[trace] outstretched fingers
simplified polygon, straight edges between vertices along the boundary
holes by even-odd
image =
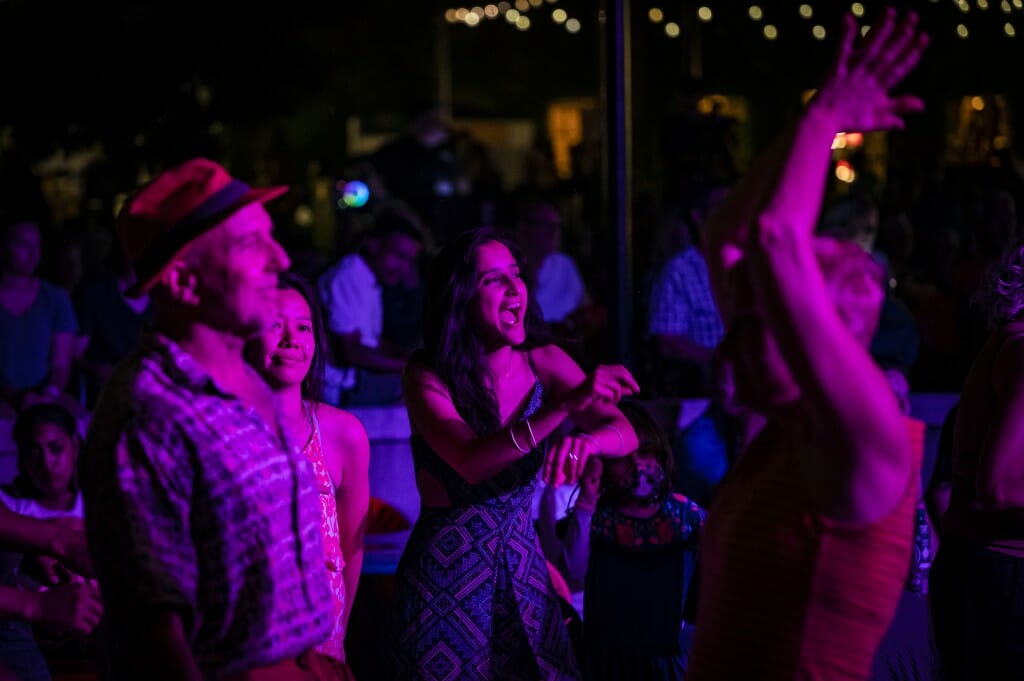
[[[925,104],[920,98],[913,95],[901,95],[892,98],[891,103],[891,111],[895,114],[902,116],[908,114],[922,112],[925,108]]]
[[[840,39],[837,47],[837,51],[833,68],[833,74],[837,77],[841,77],[845,76],[849,69],[850,63],[853,53],[853,48],[858,32],[856,21],[849,13],[844,13],[840,29]]]
[[[884,72],[897,62],[906,49],[912,42],[917,33],[918,15],[913,12],[908,12],[898,21],[884,41],[879,40],[878,48],[870,58],[866,57],[862,67],[868,70],[880,73]]]
[[[879,81],[884,88],[890,89],[903,79],[919,62],[930,41],[929,37],[926,33],[916,32],[900,53],[896,54],[888,68],[882,71],[879,77]]]
[[[896,14],[895,8],[887,7],[882,16],[872,26],[868,33],[855,50],[851,62],[851,67],[869,68],[879,57],[884,51],[889,41],[894,29]]]

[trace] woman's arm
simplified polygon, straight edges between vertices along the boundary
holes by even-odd
[[[529,423],[514,423],[492,434],[479,437],[457,412],[447,387],[433,371],[418,363],[411,363],[403,376],[403,394],[414,430],[422,435],[433,450],[471,485],[488,479],[511,465],[524,455],[522,448],[529,448],[534,440],[539,443],[549,436],[567,417],[589,409],[596,401],[617,400],[624,394],[636,392],[635,382],[624,369],[601,367],[588,377],[584,377],[578,367],[579,380],[573,388],[551,396],[540,409],[529,418]],[[561,471],[562,467],[545,466],[545,480],[561,484],[563,479],[554,480],[555,471]]]
[[[102,615],[101,599],[97,588],[89,583],[66,583],[41,592],[23,591],[12,587],[0,586],[0,615],[21,618],[33,623],[56,628],[63,631],[70,630],[81,633],[90,633],[94,630]]]
[[[996,398],[988,429],[980,450],[975,483],[975,491],[978,503],[987,511],[1024,510],[1024,491],[1020,482],[1024,474],[1024,340],[1013,339],[997,354],[993,365],[991,383]]]
[[[0,545],[57,558],[78,574],[89,576],[93,574],[84,532],[50,521],[40,520],[21,515],[12,511],[0,501]]]
[[[334,460],[334,466],[340,474],[336,481],[336,508],[342,553],[345,563],[343,570],[345,589],[345,605],[344,620],[346,631],[362,568],[364,553],[364,540],[368,519],[370,496],[368,476],[370,450],[368,438],[363,426],[354,416],[340,410],[321,407],[324,411],[330,410],[331,443],[325,447],[325,455]]]
[[[634,428],[616,406],[621,398],[639,392],[639,387],[626,369],[620,366],[599,366],[591,377],[585,376],[582,370],[560,347],[549,345],[532,350],[533,364],[541,375],[542,382],[552,392],[555,399],[590,380],[612,386],[613,393],[609,395],[602,388],[602,398],[589,400],[573,414],[572,421],[584,432],[571,434],[557,442],[549,453],[545,469],[550,476],[564,470],[566,479],[574,481],[582,475],[588,460],[595,455],[614,457],[626,455],[636,450],[638,442]]]
[[[916,28],[916,15],[910,14],[898,24],[891,8],[855,50],[856,23],[845,16],[839,56],[833,71],[795,127],[790,147],[780,167],[770,176],[779,178],[752,226],[748,248],[750,280],[765,320],[777,339],[781,353],[799,385],[814,428],[841,434],[838,446],[826,457],[809,451],[800,453],[809,489],[822,512],[837,519],[868,522],[888,513],[904,491],[911,467],[908,440],[902,417],[885,377],[839,315],[818,262],[814,234],[829,165],[831,143],[836,133],[845,130],[872,130],[902,127],[901,115],[922,108],[916,97],[892,97],[888,91],[916,64],[927,40]]]

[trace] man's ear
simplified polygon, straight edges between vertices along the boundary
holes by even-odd
[[[183,259],[176,259],[165,269],[160,278],[160,282],[167,290],[171,298],[185,305],[196,306],[199,302],[198,286],[199,282],[198,274],[195,268]]]

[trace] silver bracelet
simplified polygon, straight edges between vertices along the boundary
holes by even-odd
[[[606,425],[601,427],[603,428],[610,429],[617,435],[619,444],[615,454],[621,454],[624,446],[624,440],[622,435],[620,431],[615,427],[611,425]]]
[[[532,446],[535,450],[538,446],[538,443],[528,417],[525,421]]]
[[[515,436],[514,431],[514,423],[509,428],[510,437],[515,447],[520,453],[525,454],[529,453],[530,449],[523,449],[519,444]]]

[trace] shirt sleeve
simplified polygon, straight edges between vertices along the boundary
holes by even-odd
[[[566,574],[575,580],[582,581],[586,575],[590,552],[590,534],[593,511],[577,505],[567,516],[568,523],[564,540],[564,546],[566,569]]]
[[[168,606],[181,614],[188,630],[194,624],[198,573],[197,557],[191,534],[191,500],[194,478],[187,449],[171,445],[183,441],[172,424],[157,422],[127,428],[120,436],[113,453],[101,457],[103,463],[82,478],[83,490],[86,494],[86,523],[90,550],[108,611],[113,614]],[[129,615],[122,619],[130,622],[136,619]]]
[[[665,269],[657,279],[652,290],[649,333],[658,334],[687,335],[689,328],[689,302],[686,297],[684,284],[685,274],[679,271],[683,264],[681,260],[677,259],[669,262]]]
[[[328,330],[337,334],[349,334],[361,330],[364,325],[363,319],[368,315],[369,296],[373,293],[374,289],[359,281],[353,274],[352,269],[344,263],[339,267],[329,271],[322,277],[319,283],[320,292],[324,305]]]
[[[707,511],[696,503],[682,495],[675,494],[675,497],[681,506],[683,536],[687,543],[695,548],[699,545],[707,515]]]

